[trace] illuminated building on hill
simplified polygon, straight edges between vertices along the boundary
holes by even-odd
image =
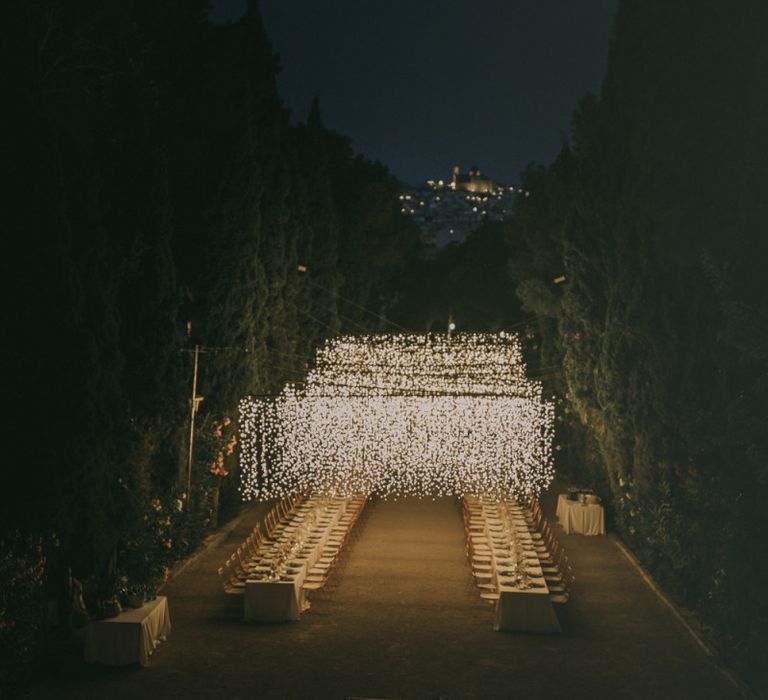
[[[494,184],[491,179],[483,176],[477,166],[472,167],[467,174],[462,174],[458,165],[454,165],[452,171],[452,178],[451,187],[455,190],[462,190],[474,193],[491,193],[494,189]]]
[[[452,178],[449,182],[429,180],[423,185],[405,189],[400,193],[401,211],[419,226],[428,256],[433,255],[450,243],[460,243],[472,232],[488,221],[503,221],[512,211],[515,196],[528,196],[518,186],[496,183],[483,175],[475,165],[464,175],[457,164],[452,170]]]

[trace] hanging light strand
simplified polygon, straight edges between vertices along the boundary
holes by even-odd
[[[486,494],[521,496],[531,491],[538,493],[553,480],[552,445],[554,430],[554,402],[544,398],[541,383],[527,378],[520,342],[515,333],[487,334],[345,336],[328,341],[317,353],[315,365],[301,386],[290,384],[274,399],[247,397],[240,404],[242,491],[244,499],[279,497],[299,490],[347,496],[355,493],[428,496]]]

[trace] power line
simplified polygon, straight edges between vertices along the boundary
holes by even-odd
[[[410,332],[410,330],[393,321],[354,302],[340,295],[337,295],[338,298],[347,303],[391,325],[396,328],[406,332]]]
[[[316,322],[330,330],[334,335],[338,335],[338,331],[331,326],[327,323],[319,319],[312,314],[306,310],[302,308],[297,306],[296,309],[298,312],[303,314],[312,320]],[[368,329],[356,323],[350,319],[344,319],[346,320],[354,325],[357,325],[363,332],[367,333]],[[336,314],[341,318],[343,318],[340,314]]]
[[[406,332],[410,332],[408,329],[382,315],[375,312],[341,295],[337,289],[336,296],[337,300],[340,300],[354,307],[359,309],[372,316],[389,324],[398,329]],[[310,286],[315,287],[322,283],[320,280],[312,280],[310,277],[309,282]],[[355,322],[339,314],[340,318],[344,318],[350,322],[355,323]]]

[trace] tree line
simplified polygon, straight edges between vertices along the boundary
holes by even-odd
[[[317,345],[336,332],[379,329],[397,297],[396,278],[419,252],[418,232],[400,218],[397,182],[384,166],[355,154],[348,139],[324,127],[316,100],[302,123],[293,125],[275,87],[279,68],[254,1],[241,21],[212,25],[204,0],[178,2],[18,0],[4,9],[3,41],[9,85],[4,109],[5,223],[5,404],[12,416],[3,480],[0,640],[6,681],[39,642],[41,598],[58,602],[58,626],[69,625],[65,599],[73,576],[87,582],[85,594],[107,597],[120,582],[162,582],[174,560],[193,550],[205,533],[237,508],[236,420],[238,399],[247,394],[267,394],[303,375]],[[190,493],[186,493],[187,451],[194,347],[200,345],[198,392],[201,396]]]
[[[524,312],[535,315],[534,366],[564,402],[558,426],[559,471],[600,490],[618,533],[673,598],[698,615],[725,656],[756,687],[765,687],[765,679],[768,561],[762,554],[768,492],[768,442],[765,428],[768,399],[768,288],[765,284],[768,154],[768,63],[762,35],[768,19],[764,3],[625,1],[618,6],[605,79],[598,95],[584,97],[573,117],[572,140],[549,166],[529,166],[522,180],[531,197],[519,200],[506,232],[510,255],[509,270]]]

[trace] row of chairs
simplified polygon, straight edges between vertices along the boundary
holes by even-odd
[[[256,566],[264,551],[276,543],[286,527],[298,525],[309,505],[297,496],[289,496],[276,503],[265,517],[263,528],[259,522],[243,543],[218,571],[225,593],[242,594],[245,588],[245,582]],[[368,499],[364,496],[349,498],[345,512],[331,532],[326,542],[319,558],[308,572],[303,583],[303,589],[308,592],[318,590],[324,586],[342,551]]]
[[[535,496],[531,494],[522,508],[522,518],[531,536],[532,544],[528,549],[528,553],[537,557],[545,577],[552,603],[564,603],[568,601],[574,580],[573,571],[564,549],[559,543]],[[490,547],[480,532],[480,526],[472,524],[473,508],[465,497],[463,501],[463,511],[467,540],[467,555],[475,585],[480,591],[481,598],[492,603],[498,599],[499,595],[495,585]]]
[[[225,592],[229,594],[244,594],[245,581],[253,567],[253,561],[259,554],[274,543],[282,530],[296,513],[302,501],[302,496],[297,494],[287,496],[275,503],[265,516],[263,526],[258,522],[242,543],[230,556],[222,567],[218,568],[218,574]]]
[[[493,569],[490,549],[480,536],[480,530],[471,524],[472,511],[465,498],[463,504],[463,513],[466,535],[466,551],[471,573],[471,577],[475,587],[479,590],[481,599],[493,603],[500,597],[493,582]]]
[[[326,585],[333,571],[337,569],[342,555],[358,520],[367,502],[367,497],[360,495],[348,499],[344,515],[339,520],[338,525],[333,528],[331,534],[322,550],[321,556],[312,568],[308,570],[308,574],[302,587],[306,593],[316,593]]]
[[[572,567],[564,549],[555,536],[553,529],[544,515],[540,505],[534,494],[530,494],[526,504],[526,517],[542,568],[550,593],[551,600],[555,603],[563,604],[569,600],[575,579]]]

